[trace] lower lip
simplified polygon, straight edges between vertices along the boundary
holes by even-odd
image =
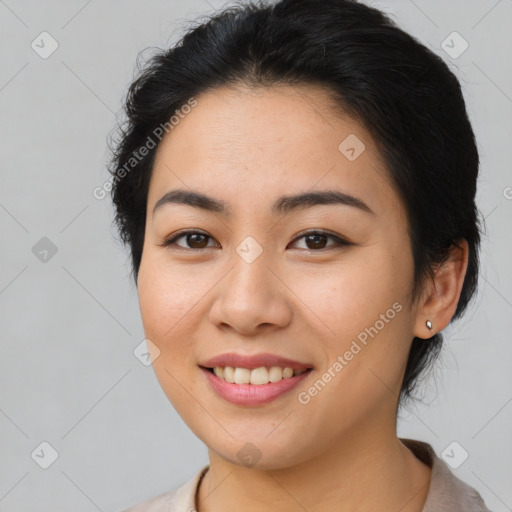
[[[221,397],[230,402],[239,405],[254,406],[268,403],[294,388],[302,381],[310,375],[311,369],[299,375],[289,378],[284,378],[277,382],[260,385],[230,383],[218,377],[207,369],[200,367],[200,368],[206,376],[212,387]]]

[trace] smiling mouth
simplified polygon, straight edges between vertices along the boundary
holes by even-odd
[[[205,370],[226,382],[241,385],[246,384],[258,386],[269,384],[290,379],[311,371],[313,368],[301,369],[294,369],[287,367],[261,367],[253,369],[234,367],[217,367],[213,368],[200,366],[204,370]]]

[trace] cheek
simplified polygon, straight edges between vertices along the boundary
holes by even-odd
[[[176,338],[176,333],[183,331],[194,316],[195,312],[195,307],[207,293],[211,285],[205,274],[202,278],[203,272],[183,272],[179,265],[169,265],[158,255],[147,254],[142,260],[139,272],[138,287],[139,302],[143,324],[147,337],[153,337],[155,343],[164,349],[168,341]]]
[[[307,314],[314,322],[310,326],[320,334],[323,356],[322,365],[326,370],[330,368],[337,375],[325,396],[327,402],[333,401],[347,405],[366,402],[373,403],[385,395],[393,396],[387,387],[395,388],[399,386],[410,343],[412,326],[408,295],[413,275],[412,259],[405,250],[398,252],[384,248],[378,250],[376,245],[374,250],[363,250],[325,272],[304,273],[298,282],[297,294],[315,315]],[[332,368],[340,355],[343,359],[343,370],[337,372]]]
[[[399,255],[383,250],[365,250],[355,251],[348,257],[320,269],[314,269],[293,277],[294,291],[304,304],[306,313],[310,310],[313,314],[307,314],[318,326],[319,331],[324,333],[334,340],[349,340],[365,328],[371,326],[398,301],[404,308],[412,277],[411,261],[404,255]],[[394,317],[395,310],[391,310],[390,315]]]
[[[157,254],[147,252],[143,257],[139,271],[138,284],[138,297],[145,337],[155,345],[152,367],[154,372],[169,400],[180,414],[185,417],[192,411],[190,396],[185,390],[192,386],[196,370],[195,363],[191,357],[192,340],[194,339],[194,326],[198,325],[197,315],[198,303],[208,290],[209,282],[197,278],[196,274],[180,272],[177,265],[170,266]]]

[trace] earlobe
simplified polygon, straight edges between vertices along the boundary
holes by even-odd
[[[414,331],[414,336],[419,338],[428,339],[448,325],[455,312],[463,285],[468,263],[468,246],[467,241],[462,239],[457,246],[453,246],[447,259],[435,269],[434,276],[425,288],[425,292],[418,306]]]

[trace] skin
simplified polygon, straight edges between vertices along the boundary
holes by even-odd
[[[218,89],[198,97],[198,105],[163,139],[158,149],[149,190],[143,254],[138,279],[139,302],[146,337],[153,342],[154,371],[167,397],[188,426],[208,447],[210,466],[195,497],[198,512],[321,511],[421,511],[428,492],[431,470],[396,438],[396,415],[399,393],[412,337],[427,338],[447,325],[454,313],[467,265],[467,247],[464,242],[424,286],[422,295],[412,304],[413,262],[406,215],[370,133],[358,122],[333,110],[325,89],[307,85],[249,89],[242,86]],[[214,392],[197,364],[226,351],[247,354],[269,352],[310,364],[315,368],[300,386],[265,405],[252,407],[230,404]],[[397,302],[403,307],[307,405],[299,402],[296,395],[312,386],[362,332]],[[361,199],[374,213],[339,204],[319,205],[275,216],[270,207],[282,195],[333,188]],[[228,203],[232,210],[230,218],[185,204],[166,204],[153,214],[154,205],[166,192],[179,188],[201,192]],[[365,150],[350,162],[337,147],[351,133],[365,143]],[[235,250],[247,236],[252,236],[264,251],[249,264]],[[262,457],[251,467],[244,465],[236,454],[249,441]],[[201,230],[208,238],[181,238],[167,248],[160,244],[180,230]],[[315,229],[326,230],[352,243],[338,246],[333,238],[307,239],[303,233]],[[432,333],[424,325],[428,318],[434,325]]]

